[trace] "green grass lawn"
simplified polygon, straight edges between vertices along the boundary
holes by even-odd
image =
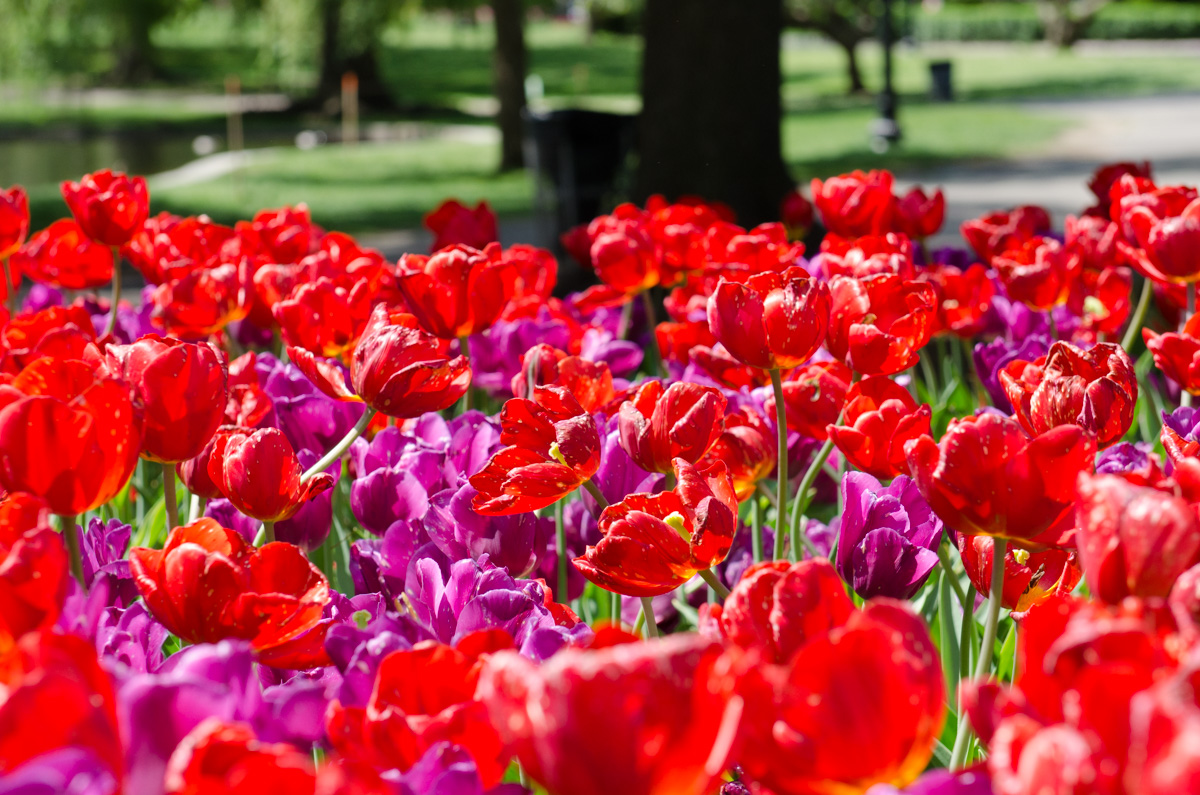
[[[1029,151],[1069,125],[1068,117],[1026,112],[1014,102],[1019,99],[1200,90],[1200,71],[1187,56],[1059,53],[1032,44],[1005,47],[941,44],[897,49],[895,82],[902,95],[903,142],[882,156],[870,151],[867,128],[876,111],[870,96],[846,96],[843,54],[819,39],[788,34],[783,51],[784,151],[798,181],[861,167],[889,167],[906,174],[956,161],[1004,158]],[[153,191],[155,210],[208,214],[228,223],[259,208],[306,201],[321,224],[353,231],[412,226],[443,198],[489,199],[501,214],[528,213],[533,192],[527,175],[496,175],[497,154],[492,146],[427,140],[345,148],[331,146],[309,151],[282,149],[256,160],[236,176],[226,175],[202,184]],[[382,67],[400,110],[374,117],[488,123],[461,113],[465,102],[491,96],[491,27],[455,25],[445,18],[416,17],[385,32]],[[636,107],[640,45],[638,38],[598,34],[588,41],[581,27],[558,21],[534,21],[529,25],[530,71],[544,82],[548,103]],[[251,18],[238,18],[227,9],[206,6],[200,16],[175,22],[157,35],[167,73],[187,91],[215,91],[230,71],[240,72],[249,91],[301,87],[313,77],[302,69],[283,76],[262,57],[260,43],[270,30]],[[161,95],[152,101],[136,96],[88,108],[46,104],[34,90],[10,91],[0,105],[0,134],[21,127],[72,124],[93,128],[126,127],[221,133],[224,119],[191,109],[186,102]],[[927,102],[929,60],[951,59],[959,101],[943,105]],[[36,223],[45,223],[66,212],[53,184],[29,184]],[[281,114],[248,118],[247,129],[277,128],[285,139],[314,119]],[[860,63],[870,89],[879,86],[880,53],[874,46],[864,46]]]

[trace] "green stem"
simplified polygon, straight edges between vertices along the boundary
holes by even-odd
[[[631,326],[633,304],[633,300],[631,299],[626,301],[622,308],[617,331],[617,339],[622,341],[626,339]]]
[[[583,483],[583,486],[596,502],[601,512],[610,505],[593,481],[589,480]]]
[[[555,505],[556,540],[557,552],[557,574],[556,601],[563,604],[567,603],[568,581],[568,558],[564,517],[564,499],[559,500]]]
[[[179,526],[178,504],[177,499],[175,469],[171,464],[161,463],[163,481],[164,497],[168,533],[174,528]]]
[[[1046,311],[1046,315],[1049,325],[1051,337],[1053,341],[1059,341],[1059,333],[1056,322],[1053,316],[1053,310]]]
[[[931,349],[927,348],[919,358],[919,363],[922,371],[922,375],[929,402],[936,401],[938,393],[937,386],[937,382],[930,363],[928,353]]]
[[[773,559],[783,558],[783,545],[788,526],[787,519],[788,479],[788,430],[786,418],[786,408],[782,385],[781,372],[777,367],[769,370],[775,401],[778,444],[777,453],[777,492],[774,552]],[[793,556],[798,554],[793,547]]]
[[[1153,283],[1151,279],[1143,278],[1143,285],[1135,311],[1128,327],[1121,341],[1121,345],[1126,351],[1130,351],[1144,322],[1153,292]]]
[[[752,543],[753,562],[757,563],[763,561],[764,547],[764,542],[762,526],[762,519],[761,500],[757,493],[752,496],[751,509],[752,535],[751,539]]]
[[[1186,291],[1187,300],[1186,303],[1186,312],[1180,323],[1180,332],[1188,321],[1195,313],[1196,309],[1197,289],[1197,285],[1194,281],[1187,284]],[[1181,406],[1189,408],[1192,404],[1192,394],[1185,389],[1181,389]]]
[[[812,488],[815,480],[832,451],[834,444],[833,436],[829,436],[810,464],[802,479],[797,493],[795,511],[791,528],[793,553],[799,561],[799,548],[802,544],[811,556],[816,558],[819,554],[806,534],[801,532],[801,524],[799,520],[806,512],[809,504],[809,492]]]
[[[76,515],[60,515],[61,528],[68,554],[70,571],[85,594],[88,590],[85,582],[78,534],[76,530]]]
[[[110,312],[105,331],[105,336],[111,335],[115,329],[118,307],[121,294],[121,259],[118,246],[112,246],[113,262],[113,272],[110,305]]]
[[[622,622],[622,598],[620,594],[615,592],[610,592],[610,617],[613,625],[619,628]]]
[[[1003,597],[1003,586],[1005,570],[1005,558],[1007,543],[1005,539],[995,538],[993,548],[991,585],[988,602],[988,611],[979,655],[973,676],[975,680],[982,679],[990,673],[1001,605]],[[969,721],[964,710],[960,710],[956,739],[949,767],[953,771],[962,768],[967,752],[967,746],[971,734]]]
[[[11,276],[9,257],[0,258],[3,269],[3,275],[7,298],[7,304],[10,316],[15,317],[17,313],[17,291]]]
[[[471,358],[470,352],[469,339],[467,335],[463,335],[458,338],[460,346],[460,354],[470,362]],[[464,412],[472,410],[473,406],[473,388],[469,385],[463,397]]]
[[[264,521],[254,541],[255,546],[262,546],[266,544],[275,542],[274,521]]]
[[[200,518],[204,511],[206,501],[198,494],[192,494],[190,503],[190,507],[188,519],[188,523],[194,523]]]
[[[323,457],[303,474],[301,480],[303,482],[307,481],[330,466],[335,461],[341,458],[351,445],[365,430],[369,425],[376,413],[375,409],[368,407],[354,427]]]
[[[652,598],[644,596],[640,598],[642,609],[642,616],[644,617],[646,638],[657,638],[659,634],[653,611]]]
[[[973,604],[969,607],[966,599],[966,595],[957,576],[953,570],[952,564],[946,544],[940,544],[937,550],[940,565],[948,578],[961,607],[965,610],[970,609],[973,613]]]
[[[730,591],[719,579],[711,568],[698,572],[699,576],[705,581],[716,595],[722,600],[726,599],[730,595]]]
[[[649,290],[645,290],[641,294],[646,321],[650,335],[648,350],[653,355],[654,365],[650,372],[655,373],[665,378],[667,374],[657,342],[656,329],[656,314],[653,301]]]

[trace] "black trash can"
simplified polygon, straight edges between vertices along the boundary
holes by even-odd
[[[536,199],[538,219],[549,242],[557,247],[558,237],[564,232],[582,223],[586,223],[606,209],[605,200],[611,195],[634,144],[637,116],[576,109],[568,109],[538,113],[526,111],[526,162],[534,170],[537,184]]]
[[[930,94],[933,100],[937,101],[948,102],[953,100],[952,61],[931,61],[929,65],[931,84]]]

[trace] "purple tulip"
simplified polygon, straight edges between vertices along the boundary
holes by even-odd
[[[102,659],[119,664],[131,673],[153,673],[160,668],[165,660],[162,647],[169,635],[168,630],[154,619],[141,601],[126,609],[108,608],[101,616],[97,623],[95,640],[98,653]]]
[[[310,450],[319,456],[323,455],[345,436],[360,418],[364,408],[361,404],[336,401],[324,395],[293,365],[283,363],[268,353],[259,353],[256,362],[256,370],[261,387],[272,398],[273,410],[259,425],[277,427],[282,431],[297,451]]]
[[[602,428],[602,456],[600,466],[592,480],[609,504],[613,504],[634,493],[652,493],[660,490],[664,482],[664,475],[657,473],[650,473],[638,466],[620,445],[618,423],[615,416],[608,419],[607,426]],[[594,499],[585,489],[582,494],[582,501],[593,517],[599,517],[600,511]]]
[[[946,770],[933,770],[923,775],[903,790],[887,784],[877,784],[867,791],[866,795],[992,795],[993,791],[990,779],[985,768],[975,768],[952,773]]]
[[[432,496],[423,524],[431,540],[452,560],[467,558],[479,560],[486,556],[496,565],[504,567],[513,576],[524,577],[537,567],[541,556],[554,536],[554,522],[549,519],[540,519],[533,513],[494,517],[477,514],[470,505],[477,492],[468,482],[459,487],[444,490]]]
[[[325,647],[335,667],[343,676],[336,696],[345,707],[365,707],[370,699],[378,666],[384,657],[395,651],[409,649],[416,643],[431,638],[428,632],[419,626],[408,616],[381,612],[360,626],[357,622],[334,625],[328,632]]]
[[[423,547],[410,564],[406,580],[405,592],[414,617],[440,641],[452,645],[467,634],[481,630],[502,629],[512,636],[516,647],[524,654],[536,660],[544,659],[568,643],[586,640],[592,633],[586,624],[578,623],[571,627],[560,626],[545,604],[545,592],[541,584],[532,580],[515,579],[485,559],[478,562],[468,559],[451,562],[433,544]]]
[[[1002,338],[998,338],[988,343],[980,343],[975,346],[973,355],[977,372],[995,407],[1011,414],[1012,407],[999,380],[999,372],[1006,365],[1014,360],[1032,361],[1047,354],[1052,341],[1048,336],[1034,334],[1014,342]]]
[[[942,538],[942,523],[921,496],[914,481],[903,475],[896,477],[886,489],[872,476],[859,472],[848,472],[841,483],[845,509],[841,517],[836,563],[837,571],[862,599],[883,596],[907,600],[918,591],[938,562],[937,550]]]
[[[333,515],[332,502],[335,489],[328,489],[304,504],[293,517],[278,522],[275,526],[276,540],[294,544],[307,552],[311,552],[321,547],[330,534]],[[306,449],[298,451],[297,456],[301,467],[305,470],[317,463],[319,456],[314,452]],[[325,471],[334,476],[335,480],[341,475],[342,463],[339,459],[329,466]]]
[[[511,398],[511,381],[520,369],[520,356],[540,342],[561,349],[567,349],[570,345],[570,332],[565,322],[542,313],[538,318],[496,322],[485,333],[474,335],[470,338],[470,345],[473,385],[484,390],[490,395],[500,398]]]
[[[581,501],[571,501],[564,507],[563,514],[567,557],[569,561],[584,555],[588,546],[598,544],[601,538],[596,520]],[[530,576],[541,579],[550,585],[551,590],[557,588],[558,576],[558,552],[554,523],[549,520],[544,520],[549,531],[540,547],[541,551],[537,568]],[[567,564],[567,600],[581,597],[588,582],[573,564]],[[565,601],[556,592],[553,597],[560,602]]]
[[[633,341],[617,339],[614,332],[599,328],[589,328],[584,334],[581,342],[580,357],[589,361],[606,363],[614,377],[628,376],[636,372],[644,357],[644,350]]]
[[[229,500],[222,498],[217,498],[209,501],[205,506],[204,516],[216,520],[221,526],[239,533],[247,542],[252,542],[262,524],[261,521],[253,519],[242,514],[235,508]]]
[[[119,790],[114,772],[91,751],[80,747],[64,747],[35,757],[8,771],[0,779],[0,795],[102,795],[112,795]]]
[[[474,760],[464,748],[443,741],[434,745],[406,772],[399,777],[400,791],[404,795],[525,795],[528,791],[519,784],[501,784],[489,790],[484,791]]]
[[[1132,443],[1128,442],[1122,442],[1108,448],[1100,453],[1096,460],[1096,474],[1115,474],[1119,473],[1143,471],[1150,466],[1152,445],[1145,442]]]
[[[403,595],[405,579],[411,561],[419,549],[429,543],[429,538],[421,524],[401,520],[393,523],[380,539],[361,539],[352,543],[350,566],[356,592],[360,594],[375,592],[381,593],[391,601]]]

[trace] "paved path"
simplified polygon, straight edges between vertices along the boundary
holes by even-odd
[[[1094,202],[1086,183],[1099,164],[1124,160],[1151,160],[1157,181],[1167,184],[1200,185],[1200,93],[1158,97],[1025,103],[1027,111],[1070,117],[1078,121],[1050,142],[1020,158],[1001,164],[947,166],[922,174],[920,184],[943,187],[948,207],[946,231],[934,243],[957,243],[957,229],[961,222],[991,210],[1029,203],[1041,204],[1050,210],[1055,225],[1060,228],[1065,215],[1076,214]]]

